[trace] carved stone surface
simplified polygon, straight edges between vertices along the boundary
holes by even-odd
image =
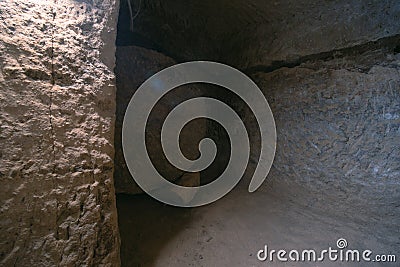
[[[119,266],[119,237],[113,180],[115,93],[113,67],[117,1],[31,1],[0,1],[0,119],[1,123],[0,138],[0,194],[1,198],[0,223],[0,266]]]

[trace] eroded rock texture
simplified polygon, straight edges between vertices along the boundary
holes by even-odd
[[[3,266],[114,266],[119,265],[119,240],[113,183],[113,137],[115,102],[115,88],[113,84],[114,36],[111,32],[116,22],[116,1],[0,1],[0,119],[1,123],[0,138],[0,192],[1,198],[0,261]]]

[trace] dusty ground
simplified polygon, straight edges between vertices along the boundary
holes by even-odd
[[[324,199],[327,209],[314,209],[308,205],[300,204],[309,200],[306,192],[296,191],[296,195],[288,195],[285,188],[264,187],[262,191],[250,194],[246,190],[246,186],[241,186],[219,201],[207,206],[195,209],[183,209],[166,206],[144,195],[131,196],[127,195],[118,195],[117,200],[122,241],[121,252],[122,266],[311,266],[367,266],[363,263],[356,263],[352,264],[326,261],[322,263],[281,263],[261,262],[257,260],[256,253],[266,244],[273,249],[314,249],[318,250],[327,249],[330,245],[335,249],[337,239],[344,238],[348,241],[349,248],[362,250],[369,249],[377,253],[399,253],[399,245],[386,243],[385,236],[377,236],[376,231],[380,224],[373,222],[361,225],[353,221],[350,216],[338,216],[329,206],[334,199]],[[370,263],[368,266],[394,266],[399,263],[382,265]],[[396,233],[387,232],[388,238]]]

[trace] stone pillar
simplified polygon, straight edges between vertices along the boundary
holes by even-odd
[[[57,0],[53,1],[15,0],[0,1],[0,123],[0,194],[1,198],[0,229],[0,266],[119,266],[119,239],[113,179],[115,100],[114,64],[116,23],[118,4],[116,0],[92,1]]]

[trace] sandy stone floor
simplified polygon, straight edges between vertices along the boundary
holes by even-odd
[[[334,211],[329,208],[329,200],[325,200],[327,208],[323,210],[311,208],[298,203],[308,199],[299,191],[296,196],[272,187],[266,187],[263,191],[249,194],[243,186],[238,188],[219,201],[207,206],[195,209],[187,209],[175,208],[164,205],[144,195],[131,196],[125,195],[118,195],[117,204],[119,212],[119,224],[122,241],[121,256],[123,266],[286,266],[365,266],[365,263],[332,262],[328,261],[309,263],[293,263],[271,262],[261,262],[257,260],[256,253],[266,245],[272,249],[298,250],[313,249],[320,251],[329,247],[336,248],[336,242],[340,237],[347,240],[349,249],[370,250],[380,254],[390,253],[399,255],[399,246],[388,244],[384,241],[385,236],[379,236],[377,229],[380,225],[373,222],[361,225],[345,216],[337,216]],[[376,263],[371,263],[367,266],[397,266],[398,263],[380,265]],[[388,238],[395,233],[386,232]]]

